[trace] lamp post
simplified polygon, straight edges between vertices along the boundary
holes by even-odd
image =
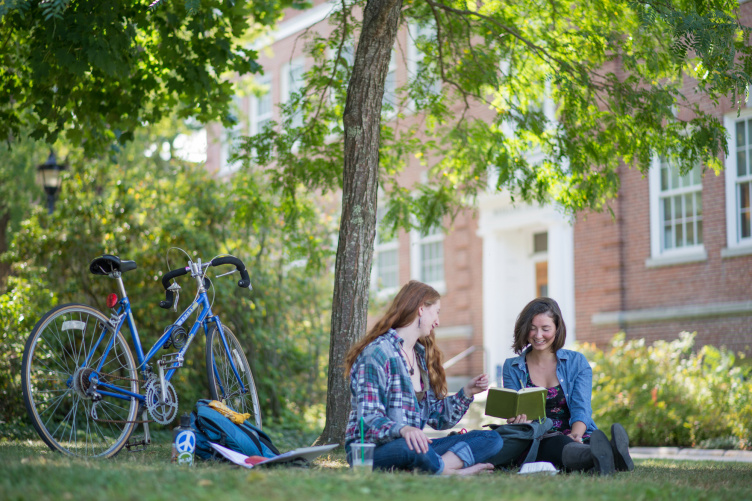
[[[68,166],[58,164],[54,152],[50,149],[50,154],[47,160],[42,164],[37,167],[38,182],[42,185],[47,196],[48,213],[53,214],[55,199],[61,185],[62,178],[61,171],[66,170]]]

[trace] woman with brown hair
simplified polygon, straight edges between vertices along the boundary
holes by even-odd
[[[448,429],[455,425],[466,412],[475,395],[488,389],[488,377],[484,373],[472,379],[455,395],[447,396],[447,384],[442,362],[442,353],[436,345],[434,330],[439,324],[440,296],[432,287],[417,281],[410,281],[399,292],[385,314],[364,337],[352,347],[346,358],[346,373],[350,375],[350,385],[352,406],[346,432],[346,446],[348,462],[353,463],[349,445],[357,440],[376,444],[374,455],[374,469],[412,469],[438,474],[470,475],[494,469],[486,461],[500,450],[503,442],[499,434],[492,431],[475,431],[432,440],[422,431],[426,424],[438,430]]]
[[[545,297],[539,297],[528,303],[519,315],[515,324],[513,349],[519,356],[507,359],[504,364],[503,373],[504,387],[516,390],[526,387],[544,387],[548,389],[546,400],[546,417],[553,421],[552,432],[542,438],[538,451],[537,460],[549,462],[569,470],[590,470],[602,474],[611,474],[614,470],[631,471],[634,467],[628,448],[629,441],[626,431],[619,423],[612,425],[610,441],[602,431],[598,430],[592,418],[591,398],[592,388],[592,369],[583,354],[563,348],[566,338],[566,327],[559,306],[555,300]],[[510,424],[529,422],[524,414],[508,420]]]

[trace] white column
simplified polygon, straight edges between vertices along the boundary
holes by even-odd
[[[504,254],[501,244],[499,232],[491,231],[483,235],[483,289],[482,293],[483,307],[483,338],[486,366],[485,372],[489,374],[492,386],[496,384],[496,366],[504,361],[503,355],[500,351],[501,345],[498,338],[499,331],[502,320],[502,309],[499,304],[503,297],[503,272]]]
[[[548,230],[548,252],[549,296],[557,301],[561,309],[567,329],[567,347],[576,340],[575,330],[575,298],[574,275],[574,240],[573,227],[566,222],[552,224]]]

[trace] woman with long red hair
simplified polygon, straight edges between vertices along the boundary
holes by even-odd
[[[349,462],[353,463],[349,444],[360,440],[375,444],[374,469],[412,469],[438,474],[474,474],[494,469],[486,461],[500,451],[503,442],[499,434],[493,431],[474,431],[431,440],[423,431],[425,424],[441,431],[453,427],[467,411],[475,395],[488,389],[488,376],[484,373],[472,379],[456,395],[448,396],[446,378],[442,363],[442,353],[436,345],[434,329],[439,326],[440,296],[432,287],[417,281],[410,281],[399,292],[385,314],[364,337],[352,347],[346,358],[346,370],[349,375],[352,407],[346,432],[346,448]]]

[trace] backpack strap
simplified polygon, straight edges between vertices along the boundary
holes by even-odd
[[[239,425],[242,430],[247,433],[247,430],[254,434],[259,441],[263,444],[275,455],[280,455],[281,453],[272,442],[271,438],[263,431],[258,428],[247,420],[241,425]],[[259,450],[263,452],[263,448],[259,446]]]
[[[281,453],[274,445],[269,437],[262,433],[263,434],[259,434],[259,440],[265,445],[276,455],[280,455]]]
[[[258,434],[254,430],[250,429],[243,423],[237,427],[246,435],[250,438],[259,451],[259,452],[263,454],[263,448],[259,439]]]
[[[549,430],[553,427],[553,423],[550,418],[546,418],[546,420],[542,423],[535,421],[529,424],[533,430],[532,443],[529,451],[523,462],[525,464],[536,460],[541,438]]]

